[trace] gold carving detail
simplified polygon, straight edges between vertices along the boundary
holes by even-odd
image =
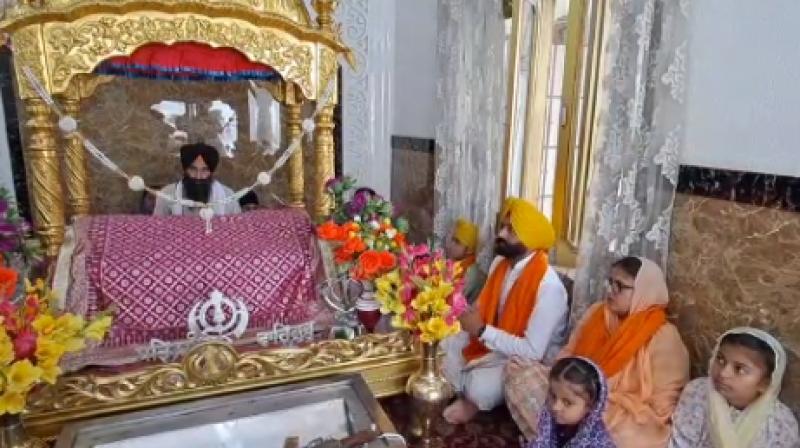
[[[32,421],[63,410],[72,418],[99,413],[110,408],[129,408],[133,404],[172,397],[185,398],[189,394],[208,396],[234,389],[239,390],[324,375],[333,369],[337,370],[370,362],[389,363],[400,355],[412,356],[413,346],[407,333],[396,332],[389,334],[370,334],[351,341],[339,340],[323,341],[299,348],[273,349],[241,353],[225,343],[211,342],[198,345],[185,356],[182,364],[174,363],[148,367],[132,372],[109,376],[73,374],[61,377],[55,386],[46,386],[29,398],[28,406]]]
[[[259,13],[277,16],[301,26],[308,27],[312,25],[308,11],[302,0],[159,0],[160,6],[165,9],[181,9],[185,10],[190,7],[197,9],[210,11],[214,8],[239,8]],[[9,22],[21,20],[41,14],[70,16],[72,11],[84,9],[95,10],[114,9],[127,11],[139,9],[144,9],[139,0],[20,0],[17,5],[8,9],[5,20]],[[61,16],[57,20],[64,20]]]
[[[57,149],[53,116],[44,101],[34,98],[25,100],[26,158],[27,174],[31,191],[33,218],[36,232],[43,244],[46,254],[51,257],[56,257],[64,238],[65,226],[64,206],[60,164]]]
[[[316,167],[314,191],[314,212],[316,218],[323,218],[329,214],[331,205],[331,199],[326,192],[325,187],[326,182],[335,176],[334,143],[333,131],[334,127],[333,115],[334,107],[329,101],[328,105],[323,107],[316,117],[315,152],[315,163]]]
[[[304,182],[304,167],[303,140],[300,140],[300,146],[290,158],[288,163],[289,175],[289,206],[302,209],[305,205]],[[297,93],[296,88],[289,83],[286,88],[286,123],[287,127],[288,141],[292,142],[296,139],[301,138],[303,133],[302,128],[302,100]]]
[[[135,13],[124,16],[90,16],[72,23],[47,23],[44,33],[53,92],[60,93],[65,91],[72,77],[76,74],[91,72],[101,62],[110,57],[130,54],[141,45],[153,42],[172,43],[180,41],[192,41],[203,42],[215,47],[231,47],[243,52],[250,60],[263,63],[275,69],[285,79],[297,84],[308,98],[315,98],[316,84],[312,76],[315,63],[313,52],[316,44],[299,40],[285,32],[259,27],[241,20],[226,18],[215,19],[189,14],[175,14]]]
[[[42,38],[39,25],[33,25],[16,31],[13,36],[14,53],[14,65],[18,87],[18,91],[19,97],[24,98],[34,97],[37,93],[29,83],[22,70],[22,67],[28,67],[44,86],[47,86],[48,80],[43,59],[44,56]]]
[[[64,137],[65,152],[64,156],[65,182],[69,212],[71,216],[88,215],[90,210],[90,198],[88,173],[87,154],[82,141],[77,135]],[[78,117],[80,110],[80,96],[77,88],[72,87],[70,94],[66,95],[62,101],[62,106],[65,114],[74,117]]]

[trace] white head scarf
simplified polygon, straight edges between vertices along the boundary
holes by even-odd
[[[773,351],[775,356],[775,365],[771,378],[770,385],[764,394],[746,408],[734,423],[731,417],[731,407],[722,395],[711,385],[709,392],[710,434],[715,448],[749,448],[762,429],[767,419],[774,410],[776,405],[787,363],[787,355],[781,343],[771,335],[762,330],[746,327],[740,327],[729,330],[720,337],[714,350],[710,363],[714,364],[722,339],[728,334],[747,334],[755,337],[767,343]]]

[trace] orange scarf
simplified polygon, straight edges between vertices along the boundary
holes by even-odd
[[[483,321],[487,324],[495,326],[504,331],[519,337],[523,336],[527,326],[529,318],[535,307],[539,285],[548,268],[548,258],[546,252],[540,250],[527,264],[518,280],[514,283],[508,295],[502,315],[498,319],[497,312],[501,297],[504,279],[511,269],[511,262],[506,259],[500,261],[490,275],[478,299],[478,309]],[[472,337],[469,344],[465,347],[462,353],[467,363],[491,352],[478,338]]]
[[[589,358],[601,367],[607,378],[611,378],[622,370],[628,363],[632,361],[640,349],[646,346],[655,334],[667,321],[664,307],[658,306],[634,313],[623,320],[617,329],[612,332],[608,331],[606,323],[606,304],[597,308],[593,314],[584,325],[575,345],[574,355]]]
[[[476,255],[468,255],[463,259],[457,262],[461,270],[461,277],[466,276],[467,271],[471,266],[475,264],[476,260]]]

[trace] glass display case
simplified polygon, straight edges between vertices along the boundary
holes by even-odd
[[[373,432],[379,437],[365,437],[373,440],[356,446],[398,448],[406,446],[402,438],[396,436],[394,427],[359,374],[333,376],[325,379],[195,401],[130,413],[81,421],[65,426],[56,443],[56,448],[142,448],[176,446],[190,446],[194,448],[266,448],[348,446],[337,441]]]

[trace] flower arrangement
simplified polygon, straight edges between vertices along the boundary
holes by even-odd
[[[467,308],[467,301],[462,292],[463,285],[458,264],[445,258],[441,250],[431,251],[427,245],[408,246],[399,256],[399,267],[376,280],[376,299],[381,306],[381,312],[385,314],[393,313],[392,326],[410,330],[425,343],[437,342],[460,331],[460,323],[458,318]]]
[[[8,192],[5,188],[0,187],[0,252],[3,256],[3,260],[7,263],[20,262],[28,267],[37,261],[41,261],[41,254],[38,246],[35,241],[30,239],[30,227],[26,221],[21,217],[17,209],[11,202],[10,196]]]
[[[54,296],[41,279],[33,283],[25,280],[25,295],[17,304],[11,300],[17,287],[17,272],[7,267],[0,267],[0,414],[18,414],[24,409],[28,393],[38,384],[42,382],[53,384],[61,373],[59,363],[64,353],[75,352],[84,348],[86,340],[102,341],[112,322],[111,315],[103,314],[87,323],[83,318],[69,313],[58,314],[54,313]]]
[[[348,272],[355,280],[372,280],[396,267],[396,255],[406,244],[405,236],[408,230],[408,225],[406,219],[393,217],[393,205],[367,187],[357,188],[348,202],[345,197],[355,187],[355,181],[349,177],[331,179],[326,184],[326,190],[332,197],[334,204],[330,216],[316,228],[319,237],[334,244],[334,258],[340,272]]]

